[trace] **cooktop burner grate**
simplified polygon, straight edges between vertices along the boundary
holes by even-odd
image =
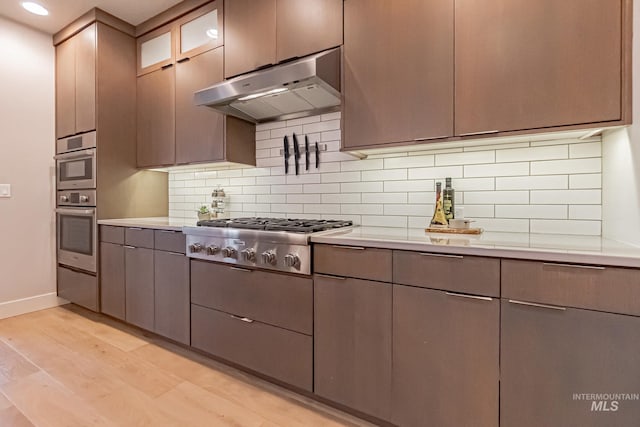
[[[241,229],[248,229],[274,231],[282,231],[302,233],[309,233],[329,230],[330,229],[346,227],[354,225],[352,221],[332,220],[294,219],[249,217],[245,218],[225,219],[205,220],[199,221],[196,225],[207,227],[221,227]]]

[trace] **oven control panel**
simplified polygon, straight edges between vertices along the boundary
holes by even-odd
[[[57,205],[60,206],[96,207],[96,190],[63,190],[57,192]]]
[[[187,255],[192,258],[210,261],[214,261],[242,266],[247,266],[307,275],[311,275],[311,249],[309,245],[295,245],[243,239],[209,237],[203,236],[187,235],[186,244]]]

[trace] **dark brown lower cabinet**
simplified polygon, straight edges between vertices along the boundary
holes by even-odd
[[[392,395],[392,422],[401,426],[435,426],[442,427],[477,426],[498,426],[499,404],[499,339],[500,309],[498,300],[487,297],[480,297],[398,285],[393,285],[393,372]]]
[[[125,251],[124,246],[110,243],[100,242],[100,284],[101,312],[122,320],[126,320],[125,297],[126,290],[125,285]]]
[[[636,317],[579,309],[534,305],[524,305],[518,301],[502,300],[501,360],[501,427],[554,427],[577,426],[583,427],[620,426],[637,426],[640,419],[640,401],[611,396],[592,396],[599,394],[640,394],[640,318]]]
[[[152,249],[125,246],[125,271],[126,299],[125,303],[126,309],[126,321],[141,328],[152,331],[154,327],[154,250]]]
[[[155,282],[154,296],[155,314],[154,331],[158,334],[187,345],[190,343],[190,323],[189,258],[180,253],[167,252],[155,250],[154,255]]]
[[[193,304],[191,308],[192,320],[192,346],[231,362],[307,391],[312,391],[313,355],[313,338],[309,336],[235,315],[203,307]]]
[[[320,275],[314,275],[314,367],[315,393],[323,398],[388,421],[390,417],[391,366],[391,342],[392,284]]]

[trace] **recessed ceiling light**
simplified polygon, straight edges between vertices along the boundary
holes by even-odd
[[[33,2],[22,2],[21,4],[23,8],[32,13],[37,15],[44,16],[48,15],[49,14],[48,10],[41,5]]]

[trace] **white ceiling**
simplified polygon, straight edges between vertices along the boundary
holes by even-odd
[[[50,34],[55,33],[92,8],[97,7],[131,24],[136,25],[180,2],[182,0],[32,0],[46,7],[49,11],[49,16],[38,16],[25,11],[20,4],[22,0],[0,0],[0,14],[13,20]]]

